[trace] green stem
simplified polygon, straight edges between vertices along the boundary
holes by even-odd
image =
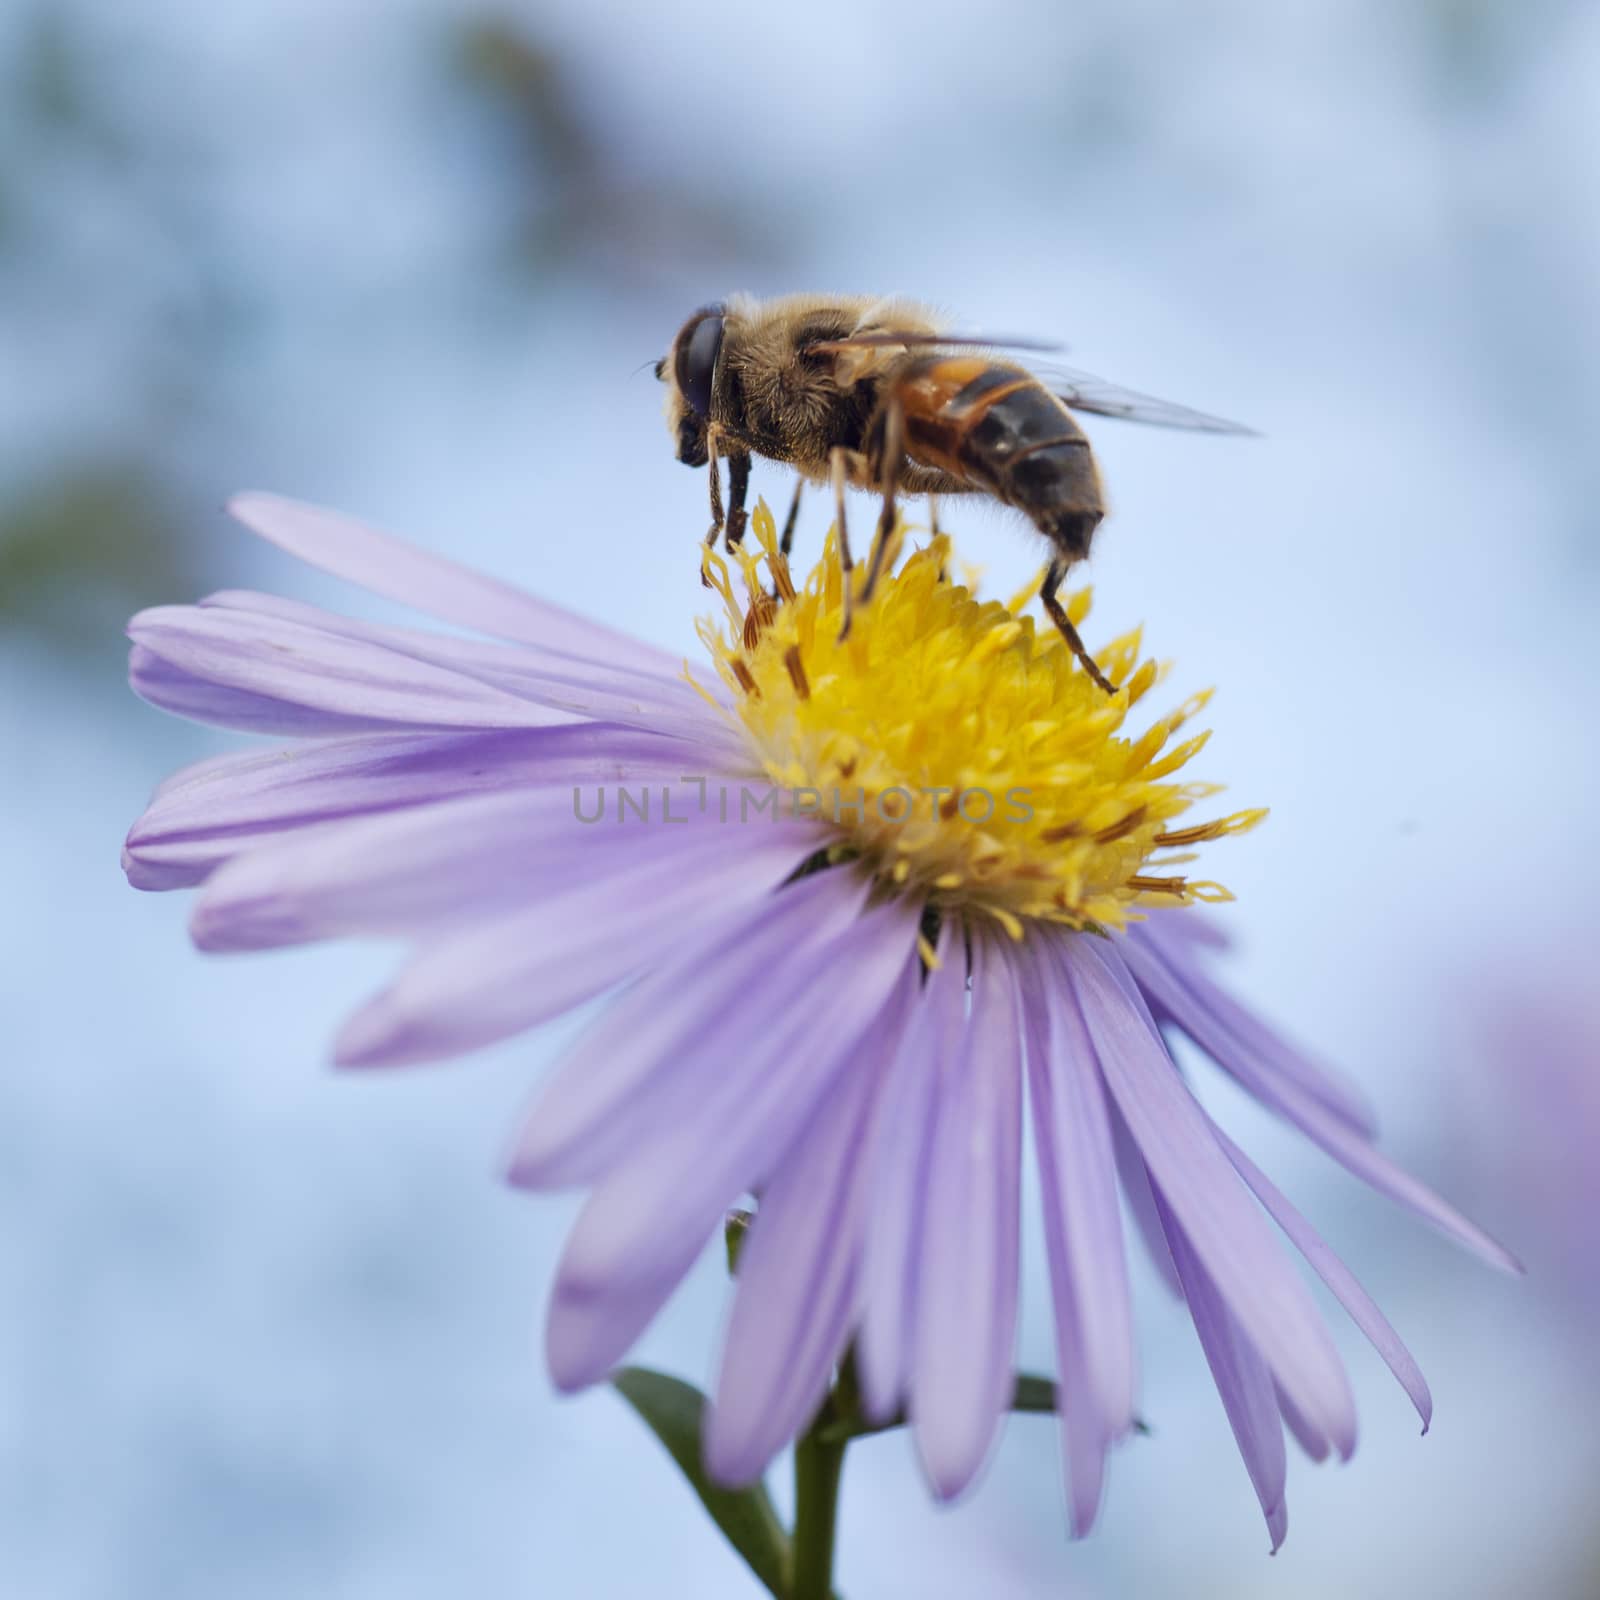
[[[793,1539],[794,1569],[791,1600],[833,1600],[832,1586],[838,1497],[846,1447],[845,1441],[825,1441],[815,1428],[798,1441],[795,1452],[796,1513]]]

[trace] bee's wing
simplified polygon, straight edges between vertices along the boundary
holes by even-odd
[[[1126,388],[1080,370],[1056,364],[1040,364],[1031,369],[1070,409],[1170,428],[1250,436],[1257,431],[1245,425]],[[1058,343],[1015,337],[906,330],[875,329],[811,344],[811,350],[830,352],[878,348],[937,349],[942,347],[1008,349],[1048,352],[1064,348]]]
[[[1065,348],[1060,343],[1017,337],[959,334],[904,330],[898,331],[882,329],[862,332],[810,344],[807,348],[824,351],[894,347],[916,348],[963,347],[1009,348],[1044,352],[1057,351]]]
[[[1244,425],[1119,386],[1087,373],[1059,365],[1034,366],[1033,371],[1070,409],[1170,428],[1252,436],[1257,431]]]

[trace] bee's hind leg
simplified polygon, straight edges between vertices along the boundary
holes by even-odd
[[[1060,559],[1050,562],[1040,590],[1040,598],[1045,610],[1086,673],[1108,695],[1114,695],[1117,691],[1089,654],[1060,600],[1057,593],[1069,565]]]

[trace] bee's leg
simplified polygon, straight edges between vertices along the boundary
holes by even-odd
[[[714,548],[723,526],[724,518],[720,477],[720,463],[715,432],[708,430],[707,443],[709,498],[711,524],[704,541],[707,548]]]
[[[841,447],[834,447],[830,452],[830,474],[835,498],[837,531],[842,579],[842,604],[843,616],[839,638],[842,643],[849,635],[853,619],[853,562],[848,537],[845,498],[847,451]]]
[[[1089,654],[1056,593],[1067,571],[1067,562],[1055,560],[1050,563],[1040,590],[1040,598],[1048,615],[1087,674],[1108,695],[1114,695],[1117,691]]]
[[[904,411],[897,397],[891,396],[885,412],[880,474],[883,501],[873,543],[868,571],[861,598],[864,604],[871,600],[880,577],[894,530],[897,508],[896,487],[904,450]]]
[[[703,544],[706,549],[714,550],[718,539],[722,532],[725,519],[721,492],[720,463],[718,448],[718,434],[716,428],[708,428],[706,441],[709,499],[711,523]],[[702,586],[708,588],[712,585],[702,566],[701,577]]]
[[[786,558],[790,555],[797,523],[798,512],[805,479],[797,475],[792,501],[783,528],[780,541],[780,553]]]
[[[731,551],[741,543],[747,527],[745,504],[751,469],[751,458],[747,453],[728,455],[728,503],[725,522],[725,548]]]

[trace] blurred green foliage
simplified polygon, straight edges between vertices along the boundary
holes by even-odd
[[[761,260],[777,248],[775,221],[758,222],[759,199],[741,208],[709,195],[703,176],[695,188],[663,173],[634,171],[607,120],[608,95],[583,91],[575,65],[544,42],[520,20],[488,13],[457,23],[447,54],[459,86],[498,129],[501,156],[488,173],[501,193],[512,257],[529,270],[595,265],[637,285],[662,272],[719,259]]]
[[[0,614],[7,639],[46,645],[55,657],[120,646],[121,621],[140,604],[193,592],[202,514],[226,492],[235,465],[271,458],[279,433],[271,406],[252,399],[255,366],[283,362],[288,386],[316,381],[316,354],[367,318],[432,319],[446,344],[482,289],[498,314],[540,302],[574,280],[601,276],[616,297],[646,292],[659,275],[725,276],[712,262],[753,258],[773,233],[673,179],[636,169],[607,93],[521,20],[490,13],[450,16],[416,30],[410,48],[441,99],[417,99],[421,152],[462,205],[446,293],[425,268],[365,249],[359,229],[325,247],[327,271],[308,276],[284,266],[305,260],[293,217],[271,224],[240,198],[233,174],[242,148],[202,95],[150,93],[152,83],[181,83],[191,69],[182,36],[92,3],[25,0],[0,31],[0,352]],[[286,152],[282,180],[291,183],[304,150]]]
[[[178,535],[188,520],[172,488],[137,462],[98,461],[66,465],[0,499],[0,630],[25,632],[53,648],[87,652],[122,651],[121,624],[133,609],[190,593],[198,584],[189,547]]]

